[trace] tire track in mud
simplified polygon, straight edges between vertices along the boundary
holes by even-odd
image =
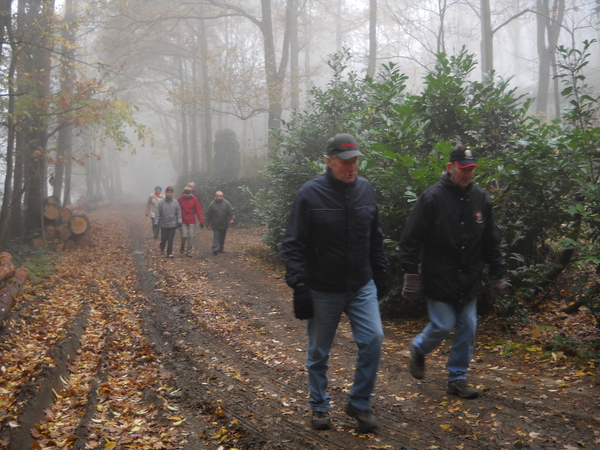
[[[163,274],[152,273],[157,252],[146,249],[154,242],[131,220],[130,235],[134,243],[138,272],[149,306],[145,319],[147,329],[168,370],[172,373],[181,392],[180,405],[191,415],[223,425],[237,424],[239,449],[352,449],[376,448],[399,449],[435,448],[440,449],[498,449],[502,448],[563,449],[566,444],[591,443],[598,438],[584,412],[559,412],[561,397],[556,393],[548,392],[541,383],[530,386],[512,382],[515,372],[495,372],[489,368],[507,360],[485,352],[473,365],[470,381],[483,387],[480,399],[466,401],[447,395],[444,365],[449,347],[446,343],[437,354],[429,357],[427,379],[417,383],[407,373],[404,347],[412,335],[397,330],[392,323],[387,323],[383,358],[373,402],[373,411],[381,426],[376,435],[359,436],[353,433],[354,423],[342,412],[353,373],[355,348],[347,321],[342,321],[331,353],[329,392],[333,400],[332,419],[334,429],[324,432],[311,430],[304,366],[305,323],[293,319],[289,291],[282,281],[261,273],[261,269],[247,265],[239,251],[233,250],[227,255],[176,259],[163,267],[183,261],[190,271],[203,272],[215,289],[197,296],[221,297],[226,307],[223,319],[237,317],[256,326],[253,334],[241,328],[238,334],[223,334],[221,328],[196,314],[201,305],[200,298],[164,295],[156,290],[164,278]],[[585,389],[582,393],[572,388],[572,394],[590,413],[597,402]],[[268,360],[267,352],[282,356],[280,361]],[[199,248],[204,255],[209,254],[208,241]]]

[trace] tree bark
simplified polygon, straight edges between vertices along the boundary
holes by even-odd
[[[375,74],[377,57],[377,0],[370,0],[369,25],[369,52],[368,59],[367,76],[373,78]]]
[[[29,271],[25,268],[21,268],[16,271],[14,276],[10,279],[11,283],[0,291],[0,329],[5,327],[10,316],[11,311],[16,302],[16,297],[26,282],[29,277]]]

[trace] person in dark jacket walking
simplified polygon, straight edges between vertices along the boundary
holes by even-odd
[[[218,190],[215,194],[215,199],[210,203],[205,216],[206,226],[208,230],[212,229],[213,231],[212,250],[214,255],[225,252],[224,245],[227,230],[230,225],[235,223],[235,212],[231,204],[225,199],[222,192]]]
[[[167,251],[168,258],[173,258],[173,243],[177,228],[181,228],[182,224],[181,206],[177,200],[173,199],[174,189],[172,186],[167,186],[165,190],[165,197],[158,203],[155,221],[161,231],[160,252],[163,256],[166,245]]]
[[[342,313],[348,316],[358,353],[353,385],[345,412],[358,421],[358,429],[362,432],[372,432],[378,425],[370,410],[371,395],[373,391],[380,362],[383,333],[378,301],[387,291],[386,271],[387,267],[377,201],[374,189],[368,181],[357,176],[358,157],[363,156],[354,137],[348,134],[339,134],[327,141],[326,152],[327,172],[304,184],[295,196],[283,241],[282,254],[286,269],[286,282],[294,290],[293,299],[294,313],[297,319],[307,319],[308,350],[307,359],[308,381],[312,413],[311,424],[315,430],[331,429],[330,412],[330,398],[326,392],[329,355]]]
[[[447,393],[467,399],[477,398],[480,392],[467,384],[466,377],[474,349],[477,320],[476,304],[482,285],[482,272],[485,264],[489,264],[490,284],[493,295],[500,295],[506,288],[507,284],[503,277],[505,268],[500,247],[501,237],[492,213],[492,204],[487,194],[472,181],[477,163],[473,151],[461,146],[451,152],[450,161],[446,166],[447,171],[438,182],[421,194],[405,226],[399,243],[401,264],[404,274],[403,296],[412,301],[419,299],[419,289],[427,302],[429,322],[419,335],[409,344],[410,356],[408,370],[415,379],[423,379],[425,372],[425,356],[437,348],[454,328],[455,332],[446,367],[448,374]]]
[[[181,205],[182,217],[181,240],[180,252],[182,255],[185,251],[187,256],[192,258],[192,253],[194,238],[194,231],[197,220],[201,228],[204,228],[204,220],[203,211],[199,201],[193,194],[193,187],[189,185],[184,188],[183,194],[178,199],[179,204]],[[187,244],[187,252],[186,249],[186,242]]]

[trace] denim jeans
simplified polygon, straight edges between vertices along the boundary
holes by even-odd
[[[314,317],[307,322],[308,345],[307,364],[311,407],[313,411],[330,411],[330,398],[326,392],[328,382],[327,375],[329,355],[342,313],[346,314],[350,320],[352,334],[358,348],[358,356],[355,370],[353,387],[349,397],[350,402],[358,409],[364,410],[369,409],[371,394],[374,388],[380,361],[383,332],[375,285],[372,279],[356,293],[336,293],[311,290],[313,301]]]
[[[454,327],[455,330],[452,345],[446,366],[448,373],[448,381],[455,381],[461,379],[466,379],[466,374],[473,354],[477,323],[477,298],[473,297],[470,301],[458,305],[427,299],[429,322],[423,330],[412,342],[417,352],[425,355],[435,350],[450,333]]]

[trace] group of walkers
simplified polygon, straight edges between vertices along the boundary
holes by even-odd
[[[301,186],[294,199],[282,244],[282,258],[286,268],[286,282],[293,290],[293,310],[296,318],[305,320],[308,339],[306,364],[308,375],[312,427],[317,430],[331,429],[331,399],[327,393],[329,356],[342,314],[348,317],[358,352],[353,383],[344,412],[357,421],[358,432],[373,432],[379,425],[371,410],[371,400],[379,367],[384,336],[378,301],[387,293],[387,262],[376,194],[372,184],[358,176],[359,157],[363,156],[355,137],[349,134],[338,134],[327,141],[326,148],[326,172]],[[482,289],[482,274],[485,264],[489,266],[491,295],[501,295],[508,286],[504,278],[505,267],[500,247],[500,233],[492,213],[492,203],[484,190],[472,182],[478,159],[470,148],[460,146],[451,152],[446,168],[439,181],[420,195],[406,223],[398,246],[404,281],[402,295],[409,301],[426,301],[430,321],[409,345],[408,371],[416,380],[425,378],[425,357],[440,345],[455,330],[447,362],[447,393],[466,399],[478,398],[479,391],[467,384],[467,372],[473,354],[477,323],[477,298]],[[233,208],[218,190],[204,217],[192,184],[187,186],[177,201],[173,200],[173,187],[166,187],[164,199],[158,185],[148,201],[147,214],[153,218],[154,237],[161,231],[160,249],[171,258],[173,240],[177,227],[181,229],[181,254],[187,241],[187,255],[191,256],[195,223],[214,229],[212,253],[222,252],[228,225],[235,222]]]
[[[183,190],[182,194],[174,200],[174,186],[167,186],[163,197],[161,186],[155,186],[154,193],[149,196],[146,205],[146,216],[151,218],[154,239],[158,239],[160,234],[160,254],[164,255],[166,251],[167,258],[174,258],[173,247],[177,229],[179,229],[181,237],[180,253],[192,258],[195,229],[198,225],[202,229],[206,226],[207,230],[213,230],[212,251],[214,255],[225,252],[224,247],[227,230],[230,225],[235,223],[235,212],[232,206],[223,196],[223,192],[217,191],[214,199],[209,205],[205,215],[197,195],[194,182],[190,182]]]
[[[342,313],[348,317],[358,353],[353,383],[344,412],[356,420],[359,432],[373,432],[379,425],[371,410],[371,399],[380,363],[383,331],[378,302],[387,292],[387,262],[377,200],[373,185],[356,174],[362,154],[357,141],[351,134],[337,134],[326,143],[326,173],[302,185],[294,199],[282,246],[282,255],[286,268],[286,282],[293,290],[293,307],[296,318],[307,320],[307,366],[312,428],[324,431],[331,428],[327,373],[329,356]],[[492,213],[492,204],[486,193],[471,181],[478,163],[472,149],[461,146],[452,151],[444,173],[439,181],[421,194],[405,225],[399,244],[404,283],[402,294],[409,301],[426,300],[430,321],[409,345],[408,371],[417,380],[425,377],[425,356],[440,346],[454,328],[454,336],[446,366],[448,374],[446,393],[468,399],[479,397],[479,391],[466,383],[467,371],[473,354],[477,322],[476,305],[482,286],[482,274],[485,263],[489,265],[490,287],[493,295],[500,295],[508,286],[503,277],[505,268],[500,248],[500,234]]]

